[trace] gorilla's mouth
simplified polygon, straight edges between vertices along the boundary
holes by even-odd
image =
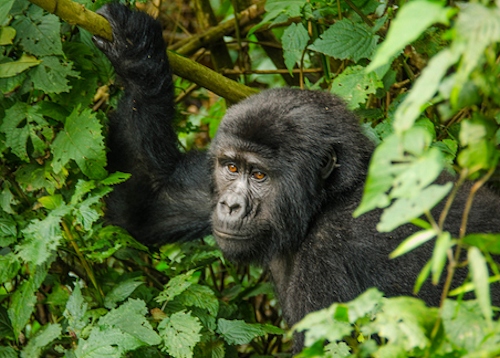
[[[247,240],[252,239],[252,236],[248,234],[243,233],[240,231],[221,231],[217,229],[213,228],[213,235],[217,237],[226,240]]]

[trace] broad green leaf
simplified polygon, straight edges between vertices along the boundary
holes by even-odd
[[[18,202],[15,197],[12,193],[10,189],[10,185],[9,182],[4,182],[2,186],[2,190],[0,193],[0,208],[5,212],[11,214],[15,214],[15,212],[12,207],[12,205],[14,205],[18,204]]]
[[[176,276],[171,279],[166,286],[165,290],[163,291],[157,296],[156,300],[159,304],[166,301],[170,301],[177,296],[184,292],[187,288],[193,284],[191,281],[194,270],[190,270],[189,272],[182,274]]]
[[[414,196],[410,198],[403,197],[396,200],[389,208],[385,209],[381,217],[381,222],[377,225],[377,229],[381,232],[389,232],[432,209],[437,204],[449,193],[453,185],[451,182],[444,185],[440,185],[434,184],[422,190],[419,195]]]
[[[496,148],[491,141],[485,140],[481,140],[481,141],[473,143],[468,146],[460,151],[457,158],[458,164],[463,168],[468,168],[469,172],[469,175],[483,169],[488,169],[492,167],[495,167],[498,160],[498,152]]]
[[[74,160],[86,176],[92,179],[97,179],[104,178],[107,174],[104,168],[106,164],[106,159],[104,145],[104,139],[101,133],[102,127],[94,113],[89,109],[85,109],[80,113],[77,107],[67,119],[63,130],[58,134],[51,147],[54,158],[52,164],[55,172],[59,173],[62,169],[70,160]]]
[[[147,345],[156,345],[160,344],[161,340],[157,333],[152,329],[151,325],[146,317],[148,310],[144,301],[139,299],[129,299],[129,300],[117,308],[112,310],[107,314],[99,319],[99,325],[107,325],[118,329],[123,332],[125,337],[128,337],[130,342],[121,346],[128,350],[134,349],[140,346]]]
[[[87,313],[88,305],[81,293],[80,287],[78,283],[77,283],[72,293],[67,302],[63,315],[67,319],[68,325],[66,329],[69,333],[74,332],[76,336],[80,336],[82,330],[88,323],[89,319],[84,315]]]
[[[41,57],[42,62],[30,72],[34,87],[46,93],[53,93],[57,94],[63,92],[68,92],[71,88],[68,84],[68,76],[78,77],[78,73],[72,69],[72,65],[70,63],[62,61],[59,57],[52,56]]]
[[[13,41],[15,37],[16,33],[15,29],[9,26],[5,26],[7,27],[0,27],[0,45],[4,46],[7,45],[13,44]],[[0,66],[0,74],[2,73],[1,64]],[[21,58],[26,55],[24,53]]]
[[[247,344],[257,337],[262,336],[268,333],[280,334],[281,330],[278,328],[270,325],[252,324],[248,323],[242,320],[229,320],[221,318],[218,321],[218,327],[217,331],[221,334],[226,342],[231,345]]]
[[[118,283],[117,285],[113,286],[112,290],[106,295],[104,302],[104,306],[109,309],[116,307],[119,302],[123,301],[127,298],[134,292],[136,288],[144,283],[141,277],[135,277],[137,278],[132,278]]]
[[[23,54],[19,60],[11,62],[8,62],[0,64],[0,78],[12,77],[17,75],[31,67],[39,65],[42,61],[38,60],[36,57],[24,54]]]
[[[5,255],[0,255],[0,284],[7,282],[15,277],[21,267],[19,260],[15,254],[11,252]]]
[[[412,1],[405,4],[398,12],[396,17],[392,22],[386,38],[377,51],[373,60],[366,69],[369,72],[374,70],[390,62],[392,58],[406,46],[415,40],[430,26],[435,23],[439,23],[447,25],[449,22],[449,18],[454,12],[449,8],[444,8],[441,3],[422,0],[418,1]]]
[[[202,328],[199,319],[186,312],[177,312],[162,320],[158,326],[158,330],[163,341],[164,346],[163,349],[165,351],[174,358],[193,358],[193,348],[201,339],[200,332]]]
[[[78,340],[78,344],[74,352],[70,352],[77,358],[122,358],[127,350],[126,348],[135,349],[132,347],[138,347],[133,344],[134,340],[130,339],[130,336],[124,334],[121,330],[107,326],[95,326],[91,331],[89,337],[85,340],[81,338]]]
[[[292,23],[284,32],[282,38],[283,51],[284,51],[283,55],[284,57],[286,66],[289,71],[292,71],[295,65],[300,62],[302,56],[309,41],[309,35],[305,27],[301,24]]]
[[[370,288],[355,299],[346,304],[348,308],[348,312],[349,322],[354,324],[358,319],[367,315],[372,314],[378,310],[382,304],[383,298],[383,293],[375,288]]]
[[[395,258],[405,254],[420,246],[431,239],[436,236],[436,231],[432,229],[420,231],[412,235],[406,239],[390,254],[390,258],[394,259]]]
[[[379,37],[376,35],[364,24],[355,23],[348,19],[344,19],[337,22],[326,30],[308,49],[319,52],[338,59],[345,60],[347,59],[356,62],[363,58],[370,59],[375,49]]]
[[[25,281],[16,289],[11,298],[10,306],[8,310],[8,314],[16,337],[17,338],[29,320],[34,309],[35,304],[37,300],[35,293],[38,287],[35,287],[35,283],[32,278],[26,281]]]
[[[441,51],[430,60],[427,66],[416,81],[412,89],[408,95],[397,109],[395,115],[394,128],[397,133],[401,133],[411,127],[422,112],[430,103],[430,101],[436,93],[443,78],[446,74],[449,68],[457,62],[460,56],[460,50],[456,45]]]
[[[217,316],[218,311],[219,307],[219,302],[214,293],[209,287],[196,284],[192,284],[183,292],[182,292],[178,298],[180,303],[185,306],[188,307],[192,306],[207,309],[210,315]]]
[[[24,348],[21,353],[21,358],[27,358],[40,357],[42,352],[46,346],[57,338],[61,335],[61,326],[58,324],[53,324],[49,323],[40,330],[35,336],[30,339],[28,343]]]
[[[490,324],[491,322],[493,314],[491,305],[490,288],[488,280],[489,278],[488,266],[485,258],[478,248],[474,247],[468,248],[468,255],[469,267],[474,285],[476,296],[483,315]]]
[[[39,112],[36,106],[31,106],[23,102],[16,102],[14,105],[5,111],[5,119],[0,127],[0,131],[6,134],[6,144],[16,156],[25,161],[29,161],[27,150],[28,139],[30,139],[34,150],[33,154],[38,156],[43,154],[47,146],[45,140],[52,139],[52,130],[47,128],[48,124]],[[44,139],[40,138],[40,134],[44,135]]]
[[[438,237],[436,241],[434,249],[432,255],[431,266],[432,278],[432,282],[434,285],[438,285],[443,270],[446,264],[447,260],[447,250],[451,247],[452,243],[451,234],[448,232],[442,232]]]
[[[358,108],[360,103],[365,103],[369,94],[375,93],[378,88],[383,88],[383,84],[381,80],[380,81],[375,73],[366,73],[363,66],[356,65],[358,66],[350,66],[332,81],[331,93],[338,95],[347,103],[348,108],[352,110]]]
[[[16,36],[19,40],[21,45],[25,51],[35,56],[58,55],[63,55],[60,33],[60,21],[58,17],[54,15],[46,13],[40,7],[34,6],[30,6],[28,16],[19,16],[11,25],[18,31]]]
[[[11,347],[0,347],[0,356],[3,358],[17,358],[19,357],[17,351],[15,350]],[[0,13],[1,15],[1,11]]]
[[[50,210],[54,210],[64,204],[64,200],[61,194],[57,194],[55,195],[46,196],[38,198],[38,202],[44,207]]]
[[[26,228],[22,230],[25,238],[23,242],[15,248],[18,254],[24,261],[30,262],[38,266],[48,261],[54,250],[58,248],[61,240],[63,239],[61,226],[60,228],[61,217],[69,213],[70,208],[62,204],[59,208],[51,212],[47,217],[42,220],[36,219],[32,220],[30,224]]]

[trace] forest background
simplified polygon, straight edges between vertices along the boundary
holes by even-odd
[[[498,186],[500,103],[499,71],[500,3],[492,1],[467,2],[354,0],[268,0],[264,3],[241,0],[204,0],[160,2],[130,3],[162,21],[174,71],[179,118],[177,124],[180,145],[186,149],[207,147],[228,105],[264,88],[290,86],[328,91],[342,97],[359,118],[367,135],[377,144],[359,214],[378,207],[385,208],[377,229],[388,232],[409,221],[422,229],[407,240],[392,254],[398,257],[432,239],[436,248],[415,282],[416,292],[425,280],[450,282],[456,267],[469,266],[470,276],[464,285],[452,291],[445,285],[441,306],[430,308],[414,297],[385,298],[373,288],[349,303],[337,304],[308,316],[292,330],[306,330],[306,348],[299,357],[495,357],[500,355],[500,325],[490,299],[489,285],[500,280],[500,272],[492,257],[500,253],[500,234],[467,232],[467,215],[476,192],[482,185]],[[82,0],[77,4],[67,0],[0,0],[0,349],[0,357],[248,357],[289,356],[290,330],[284,324],[266,273],[256,267],[236,266],[224,259],[210,236],[191,243],[165,245],[154,251],[143,246],[118,227],[105,225],[103,197],[129,175],[106,172],[107,114],[114,110],[122,90],[108,61],[91,41],[92,33],[109,36],[108,22],[92,13],[107,1]],[[456,187],[471,179],[476,180],[464,210],[459,238],[442,229],[446,213],[435,219],[428,211],[441,200],[452,203]],[[457,186],[431,184],[443,169],[457,173]],[[475,301],[461,300],[464,293],[474,291]]]

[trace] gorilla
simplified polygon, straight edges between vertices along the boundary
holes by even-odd
[[[100,12],[113,26],[113,42],[95,36],[94,42],[109,58],[125,87],[125,94],[110,122],[109,161],[110,169],[132,173],[131,179],[117,187],[108,200],[109,217],[112,222],[125,228],[138,240],[148,245],[199,238],[212,233],[224,255],[235,262],[259,264],[269,270],[286,322],[292,326],[308,313],[328,306],[334,302],[349,301],[370,287],[376,287],[388,296],[412,295],[416,277],[431,255],[432,243],[400,258],[389,260],[389,254],[402,240],[419,229],[411,225],[403,226],[390,233],[378,233],[375,227],[381,212],[376,210],[354,219],[352,213],[359,204],[373,146],[361,131],[357,120],[340,99],[324,92],[293,89],[277,89],[264,91],[229,108],[208,151],[180,151],[172,124],[175,114],[172,77],[160,24],[144,13],[134,12],[121,5],[106,5]],[[487,189],[482,189],[474,202],[468,225],[470,232],[500,232],[500,200]],[[457,235],[463,207],[468,193],[467,188],[460,192],[448,217],[448,229]],[[426,283],[418,295],[429,305],[438,305],[442,287]],[[298,351],[303,346],[303,337],[298,335],[293,350]],[[462,282],[468,273],[462,271],[457,274],[457,283]]]

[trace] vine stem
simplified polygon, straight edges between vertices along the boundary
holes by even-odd
[[[103,300],[104,294],[102,290],[98,285],[93,272],[88,262],[80,250],[78,245],[75,240],[73,235],[65,219],[63,219],[61,223],[64,231],[69,242],[70,242],[87,274],[98,294],[99,300],[102,304]]]
[[[226,99],[232,103],[236,103],[249,96],[259,91],[234,81],[221,75],[214,71],[196,62],[170,51],[168,55],[171,68],[173,72],[179,76],[199,85]],[[63,20],[70,24],[80,26],[93,34],[108,40],[112,40],[112,31],[109,22],[102,16],[87,9],[82,5],[70,0],[28,0],[32,3],[39,6],[49,12],[58,16]]]

